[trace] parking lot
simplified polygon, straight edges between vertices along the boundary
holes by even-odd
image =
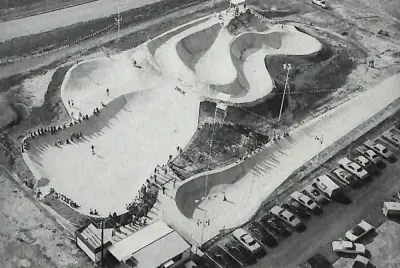
[[[254,223],[250,226],[246,224],[243,228],[250,231],[250,233],[266,251],[266,256],[257,259],[256,264],[242,266],[262,268],[269,267],[283,267],[294,268],[319,252],[333,264],[340,256],[332,251],[331,242],[340,238],[345,239],[344,233],[364,219],[376,227],[380,226],[386,219],[382,212],[382,203],[393,198],[393,194],[400,189],[399,175],[400,171],[400,162],[396,159],[389,161],[385,159],[383,164],[370,180],[363,180],[359,187],[351,187],[342,183],[335,176],[331,176],[334,182],[339,185],[344,195],[350,199],[351,203],[343,202],[344,199],[330,202],[322,207],[324,212],[320,215],[311,214],[310,219],[299,218],[306,224],[306,229],[302,232],[296,231],[288,227],[292,231],[291,235],[285,238],[275,233],[279,244],[266,246],[261,233],[254,233]],[[381,134],[389,129],[393,128],[394,118],[391,118],[353,143],[330,160],[325,163],[317,170],[310,174],[306,181],[310,182],[316,177],[328,173],[338,166],[337,162],[343,157],[347,157],[352,160],[361,154],[355,150],[368,139],[374,141],[379,138],[379,142],[395,153],[395,158],[398,158],[398,148],[392,143],[381,139]],[[223,248],[230,248],[224,245],[233,238],[229,236],[216,243]],[[220,267],[235,267],[236,264],[221,264]],[[266,207],[262,209],[265,216],[271,207]],[[252,222],[258,222],[263,215],[259,216]],[[281,199],[281,204],[289,199]]]

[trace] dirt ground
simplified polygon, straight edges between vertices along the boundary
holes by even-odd
[[[72,236],[46,215],[45,211],[37,201],[27,189],[14,182],[13,180],[0,174],[0,208],[1,212],[0,217],[0,235],[1,239],[0,248],[0,267],[7,268],[25,267],[36,268],[51,268],[62,267],[75,268],[91,267],[88,258],[75,246],[74,242],[70,240]]]

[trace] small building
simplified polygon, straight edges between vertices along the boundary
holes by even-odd
[[[245,4],[243,3],[247,0],[230,0],[229,3],[230,1],[230,6],[234,6],[242,4]]]
[[[216,112],[218,117],[220,117],[224,119],[227,113],[227,109],[228,105],[227,104],[229,100],[231,97],[231,95],[225,93],[219,92],[216,97],[217,101]]]
[[[107,248],[112,245],[112,229],[104,229],[103,246],[102,245],[102,230],[91,224],[85,227],[78,229],[75,233],[76,243],[79,248],[81,248],[94,263],[99,263],[101,260],[101,253],[103,250],[103,257],[105,257],[107,253]]]
[[[114,258],[113,262],[119,262],[121,268],[173,268],[183,264],[190,259],[190,245],[175,231],[162,221],[157,221],[120,241],[108,247],[108,258]]]

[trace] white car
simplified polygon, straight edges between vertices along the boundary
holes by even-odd
[[[254,253],[258,252],[258,251],[262,250],[261,246],[260,245],[248,232],[241,228],[237,228],[232,234],[234,237],[236,239],[251,252]]]
[[[389,130],[388,130],[383,133],[382,134],[382,138],[392,144],[399,148],[400,145],[400,138],[397,134],[392,132]]]
[[[355,179],[353,175],[350,173],[341,168],[337,168],[332,171],[332,172],[343,184],[348,185],[354,185],[356,182],[357,184],[357,179]]]
[[[357,256],[354,261],[352,265],[352,268],[366,268],[369,262],[369,259],[361,255],[357,255]]]
[[[271,214],[282,220],[288,224],[292,227],[296,229],[303,228],[304,226],[304,224],[292,213],[287,210],[284,209],[279,206],[274,206],[270,211]]]
[[[323,0],[312,0],[312,3],[322,7],[322,8],[326,8],[327,6],[325,1]]]
[[[370,140],[368,140],[364,142],[364,145],[373,150],[378,154],[387,159],[393,158],[394,156],[393,152],[392,152],[389,150],[383,145],[379,143],[376,143]]]
[[[369,177],[369,173],[358,164],[349,160],[348,158],[344,157],[338,161],[339,166],[345,169],[356,176],[361,179],[365,179]]]
[[[364,156],[359,156],[355,158],[354,161],[355,162],[361,166],[368,172],[375,172],[376,170],[376,166],[374,166],[370,160],[369,160]]]
[[[363,220],[362,221],[350,230],[345,233],[345,236],[349,241],[354,242],[361,238],[362,237],[366,234],[376,229],[375,228],[375,227]]]
[[[315,213],[321,213],[322,211],[321,207],[309,197],[297,191],[295,191],[289,196],[304,206],[311,211]]]
[[[332,244],[332,248],[334,252],[352,253],[357,254],[364,254],[366,253],[366,249],[364,245],[347,241],[339,240],[337,241],[333,241]]]
[[[372,162],[377,165],[381,163],[382,163],[382,159],[378,154],[373,151],[374,150],[369,149],[364,152],[364,156]]]

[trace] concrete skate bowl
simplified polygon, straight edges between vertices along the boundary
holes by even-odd
[[[214,194],[219,192],[218,188],[222,185],[231,185],[237,182],[247,174],[258,162],[258,157],[249,158],[243,162],[222,169],[217,171],[209,171],[207,176],[205,171],[195,175],[185,181],[178,189],[176,193],[175,200],[177,206],[181,213],[187,218],[192,219],[194,212],[201,202],[196,202],[196,200],[200,200],[204,197],[214,193]],[[206,183],[207,177],[208,175],[207,190],[206,187]]]
[[[264,59],[267,55],[274,54],[301,55],[306,55],[318,52],[322,46],[318,40],[304,33],[300,32],[293,26],[287,26],[283,29],[275,27],[267,32],[260,33],[254,32],[248,32],[241,34],[236,37],[229,37],[226,29],[222,28],[218,23],[210,27],[188,35],[179,41],[176,47],[178,55],[185,65],[195,73],[199,80],[208,84],[213,93],[223,92],[231,95],[230,103],[252,106],[264,100],[273,89],[273,83],[267,70],[264,63]],[[208,55],[212,52],[212,58]],[[208,58],[205,62],[203,58]]]
[[[63,83],[63,91],[76,91],[92,87],[103,86],[103,92],[107,87],[117,87],[124,83],[131,74],[132,62],[125,60],[122,62],[103,57],[85,61],[71,68]]]

